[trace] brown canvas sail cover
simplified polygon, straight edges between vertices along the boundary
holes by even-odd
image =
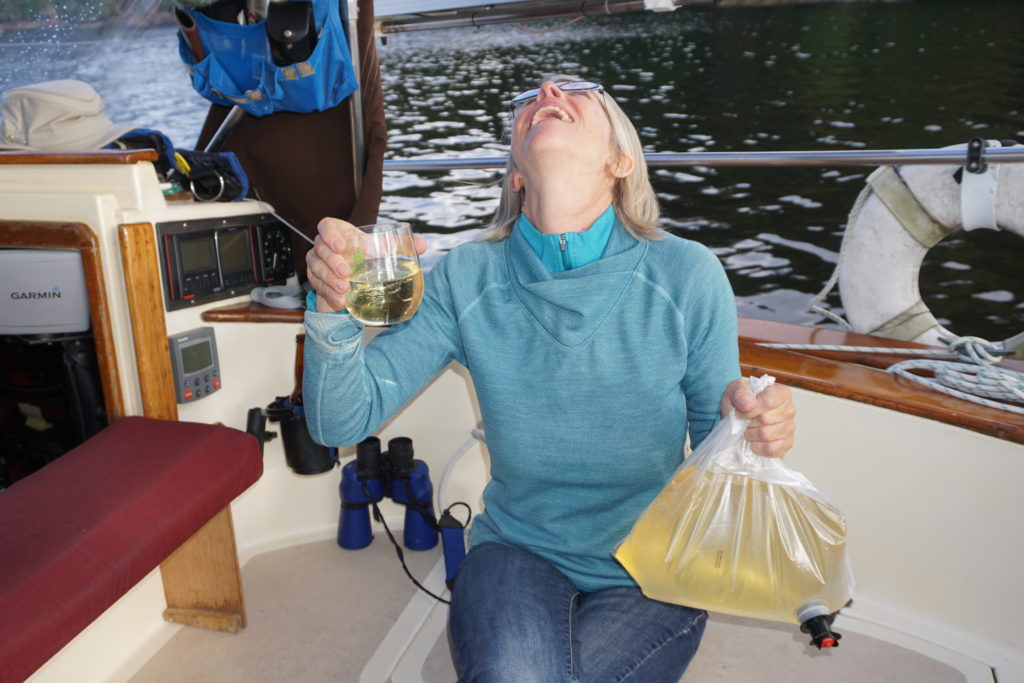
[[[222,150],[236,153],[251,183],[250,196],[270,203],[280,215],[311,237],[315,237],[317,223],[325,216],[339,217],[358,225],[376,222],[382,191],[382,169],[387,137],[378,59],[374,37],[374,10],[372,0],[359,0],[357,35],[360,61],[360,89],[356,94],[329,110],[304,114],[280,112],[258,118],[246,115],[228,138]],[[363,112],[365,161],[358,195],[354,176],[351,104],[355,96],[360,97]],[[204,148],[229,112],[227,107],[211,105],[196,147]],[[311,244],[296,235],[291,236],[299,280],[305,281],[305,254]]]

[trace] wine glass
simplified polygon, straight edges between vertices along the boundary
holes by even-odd
[[[358,227],[347,237],[352,243],[351,273],[349,277],[350,289],[346,296],[347,309],[351,315],[368,326],[387,326],[407,320],[415,313],[423,297],[424,279],[410,225],[402,222],[386,222]]]

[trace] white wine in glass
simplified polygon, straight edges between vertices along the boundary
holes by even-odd
[[[352,316],[369,326],[386,326],[405,321],[412,317],[422,300],[424,289],[424,279],[409,223],[379,223],[358,228],[354,238],[356,242],[351,263],[350,288],[346,296],[347,308]]]

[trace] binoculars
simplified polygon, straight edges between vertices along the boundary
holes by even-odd
[[[356,550],[368,546],[373,539],[370,523],[370,506],[386,497],[406,507],[403,543],[410,550],[422,551],[436,547],[438,540],[438,526],[434,516],[432,496],[433,490],[426,463],[414,459],[412,441],[406,437],[397,437],[388,441],[388,450],[382,453],[380,438],[370,437],[356,445],[356,459],[343,467],[340,486],[341,508],[338,536],[338,545],[345,549]]]

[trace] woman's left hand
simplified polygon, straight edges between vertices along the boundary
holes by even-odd
[[[784,385],[772,384],[755,396],[745,379],[735,379],[726,387],[721,404],[721,413],[723,418],[734,408],[738,418],[750,421],[743,437],[749,442],[754,453],[766,457],[781,457],[793,447],[794,439],[796,410],[790,389]]]

